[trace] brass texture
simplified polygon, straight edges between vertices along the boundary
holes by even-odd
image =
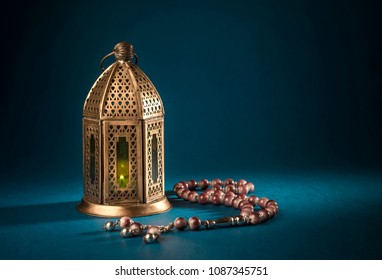
[[[162,197],[162,198],[156,201],[149,203],[133,203],[117,205],[105,205],[93,203],[86,200],[82,199],[81,203],[77,206],[78,211],[85,214],[93,216],[104,217],[113,217],[117,218],[125,216],[134,217],[138,217],[145,216],[162,213],[167,211],[171,209],[172,207],[170,203],[166,197]]]
[[[158,92],[150,80],[132,60],[136,55],[131,45],[127,43],[118,43],[115,48],[113,53],[117,60],[105,70],[95,82],[86,99],[83,109],[83,162],[84,194],[81,203],[78,208],[82,213],[99,216],[112,217],[127,215],[134,217],[155,214],[169,210],[171,206],[165,195],[164,166],[164,110],[162,101]],[[128,153],[129,178],[125,178],[127,183],[122,185],[118,183],[117,172],[117,143],[122,136],[129,145]],[[95,139],[95,147],[90,148],[90,139]],[[91,160],[95,169],[90,176]],[[153,138],[155,134],[155,139],[156,147],[153,147]],[[157,168],[154,173],[153,167]]]

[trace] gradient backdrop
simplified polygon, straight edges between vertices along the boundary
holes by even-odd
[[[1,149],[0,213],[3,223],[0,228],[1,259],[20,259],[157,258],[182,259],[377,259],[381,259],[382,209],[382,117],[381,107],[382,72],[381,5],[376,1],[213,1],[143,1],[54,1],[7,4],[2,8],[2,97],[0,114],[2,122]],[[178,180],[222,177],[247,178],[255,183],[260,196],[265,195],[280,202],[281,212],[278,218],[256,228],[230,229],[208,232],[176,234],[142,251],[142,241],[122,240],[98,230],[104,221],[77,213],[75,207],[82,194],[82,172],[81,129],[82,107],[88,92],[100,73],[98,62],[120,41],[132,42],[140,59],[139,65],[152,81],[160,93],[165,106],[165,147],[167,190]],[[208,206],[202,210],[195,206],[172,199],[175,209],[165,214],[142,219],[151,223],[197,212],[208,217],[233,212]],[[138,251],[129,255],[109,252],[108,246],[133,248]],[[224,240],[230,240],[232,246],[222,253],[219,249]],[[185,248],[183,253],[177,250],[179,244]]]

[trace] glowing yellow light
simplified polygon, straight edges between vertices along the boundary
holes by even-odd
[[[124,180],[124,176],[122,175],[120,175],[120,179],[123,180]]]

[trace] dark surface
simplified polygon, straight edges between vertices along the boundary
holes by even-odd
[[[0,214],[1,218],[0,233],[0,259],[380,259],[382,247],[381,239],[382,225],[380,217],[380,210],[382,206],[382,175],[370,172],[358,173],[328,172],[319,171],[312,173],[303,172],[249,175],[257,185],[256,194],[277,200],[280,206],[280,214],[275,219],[260,225],[209,230],[174,232],[163,235],[157,244],[144,245],[142,238],[121,239],[118,232],[106,232],[102,230],[103,223],[111,219],[94,218],[76,212],[75,208],[81,195],[81,182],[76,181],[61,183],[31,184],[27,190],[19,192],[19,185],[8,184],[9,190],[0,192]],[[214,218],[238,214],[237,210],[223,206],[201,206],[177,199],[169,190],[168,195],[174,209],[162,214],[135,219],[146,224],[166,224],[179,216],[189,217],[198,215],[201,219]],[[168,178],[169,183],[176,183],[172,178]]]
[[[2,9],[2,94],[0,116],[3,121],[0,142],[1,166],[0,232],[1,258],[287,258],[362,258],[381,258],[381,198],[382,132],[381,103],[382,73],[381,4],[377,1],[142,1],[113,3],[98,1],[6,3]],[[100,74],[98,63],[120,40],[132,42],[139,57],[139,66],[151,79],[160,93],[165,105],[165,149],[167,190],[178,180],[207,177],[245,177],[255,182],[260,193],[280,202],[282,210],[278,219],[258,227],[220,230],[208,232],[173,234],[154,246],[143,247],[140,240],[120,240],[112,234],[99,232],[103,220],[87,217],[73,210],[82,195],[81,115],[83,103],[91,86]],[[154,220],[167,222],[179,215],[188,216],[195,211],[203,217],[231,213],[229,209],[212,207],[194,209],[194,205],[175,201],[172,212],[144,219],[150,223]]]

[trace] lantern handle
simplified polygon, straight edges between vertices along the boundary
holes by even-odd
[[[103,66],[103,62],[109,57],[114,54],[115,54],[115,51],[113,51],[102,58],[99,64],[100,66],[101,71],[103,72],[106,69]],[[135,61],[135,65],[139,64],[138,63],[138,57],[136,53],[134,51],[133,57],[134,55]]]

